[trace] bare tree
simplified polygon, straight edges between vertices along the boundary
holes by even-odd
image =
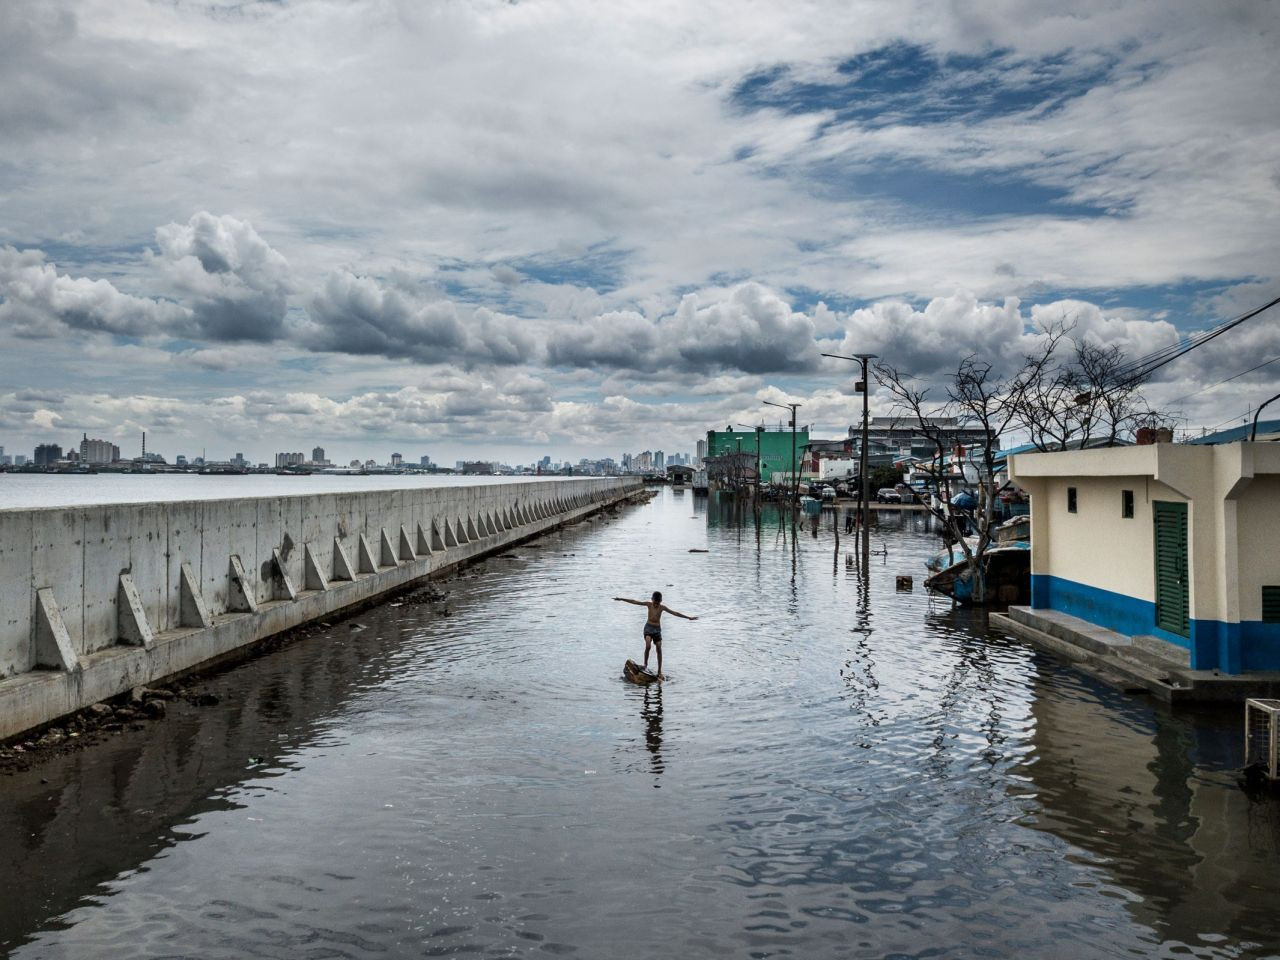
[[[1122,350],[1115,344],[1101,345],[1084,338],[1071,338],[1072,326],[1064,319],[1044,329],[1041,349],[1033,356],[1026,357],[1017,396],[1015,424],[1028,432],[1031,441],[1040,451],[1059,450],[1072,446],[1084,447],[1095,441],[1110,447],[1134,432],[1139,423],[1153,414],[1138,391],[1145,379],[1132,373]],[[1071,356],[1062,356],[1070,343]]]
[[[928,465],[923,468],[943,499],[926,506],[942,524],[947,542],[957,544],[967,564],[976,603],[987,598],[985,558],[996,522],[995,508],[1000,490],[995,481],[1001,437],[1013,428],[1025,429],[1038,450],[1062,449],[1100,439],[1107,445],[1114,445],[1151,413],[1138,392],[1141,380],[1133,376],[1119,347],[1070,338],[1071,326],[1064,320],[1043,330],[1036,349],[1024,356],[1020,367],[1007,377],[1001,377],[991,363],[971,355],[962,360],[941,391],[946,399],[932,400],[930,387],[884,363],[876,366],[875,378],[892,396],[896,414],[913,423],[935,449]],[[982,430],[983,441],[955,458],[974,472],[976,505],[971,513],[957,511],[952,504],[954,474],[948,461],[949,451],[940,418],[951,418]]]
[[[928,510],[943,526],[947,543],[957,545],[965,558],[975,601],[983,602],[987,596],[984,559],[996,520],[995,507],[999,489],[995,481],[1000,437],[1017,419],[1019,399],[1028,382],[1035,380],[1042,366],[1031,361],[1012,378],[998,379],[991,364],[971,356],[962,360],[945,388],[945,399],[935,404],[931,399],[931,390],[887,364],[876,365],[875,374],[878,383],[891,393],[897,414],[914,423],[916,429],[932,443],[933,454],[924,470],[940,496],[925,503]],[[950,466],[953,452],[963,480],[966,463],[975,472],[977,502],[971,514],[954,508],[952,481],[958,478]],[[948,448],[942,420],[951,418],[981,429],[983,438],[975,451],[954,451]]]

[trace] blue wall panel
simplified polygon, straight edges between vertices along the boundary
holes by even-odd
[[[1235,674],[1251,670],[1280,670],[1280,624],[1249,621],[1234,624],[1221,621],[1193,619],[1190,625],[1190,638],[1175,635],[1155,627],[1155,603],[1056,577],[1045,575],[1032,575],[1032,601],[1035,608],[1056,610],[1126,635],[1153,635],[1188,649],[1194,669],[1217,669],[1225,673]]]

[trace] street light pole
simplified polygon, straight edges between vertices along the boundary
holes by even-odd
[[[792,496],[793,518],[795,504],[798,494],[798,486],[799,470],[796,458],[796,412],[798,407],[803,404],[797,403],[782,404],[769,401],[761,401],[765,404],[790,410],[791,417],[790,423],[792,438],[792,459],[791,463],[793,480],[792,487]]]

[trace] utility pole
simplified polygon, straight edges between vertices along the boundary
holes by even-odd
[[[878,356],[873,354],[857,354],[851,357],[824,353],[823,356],[860,362],[861,378],[855,385],[855,392],[862,393],[862,419],[859,468],[861,493],[860,504],[860,523],[862,530],[862,556],[864,571],[869,563],[869,491],[868,458],[869,422],[869,399],[868,362]]]
[[[792,439],[792,459],[791,463],[792,475],[792,501],[793,519],[798,493],[799,468],[796,458],[796,412],[798,407],[803,404],[796,403],[781,404],[769,401],[761,401],[765,404],[790,410],[790,424]]]
[[[762,475],[762,462],[761,455],[762,435],[765,428],[763,424],[756,426],[757,465],[755,495],[756,510],[759,509]]]

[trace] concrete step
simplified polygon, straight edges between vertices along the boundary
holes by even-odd
[[[991,625],[1008,629],[1038,646],[1062,657],[1094,676],[1126,692],[1147,692],[1166,702],[1173,702],[1187,698],[1192,693],[1192,685],[1184,677],[1171,675],[1170,664],[1153,662],[1142,655],[1132,656],[1132,646],[1128,643],[1108,642],[1107,638],[1069,630],[1066,624],[1057,619],[1063,615],[1040,616],[1041,611],[1034,611],[1016,617],[1011,607],[1008,615],[991,613]]]
[[[1130,638],[1126,636],[1061,612],[1049,610],[1036,610],[1026,607],[1013,606],[1008,609],[1008,616],[1015,621],[1048,634],[1060,640],[1098,654],[1109,654],[1119,648],[1127,648],[1131,646]]]
[[[1134,648],[1156,656],[1163,660],[1185,668],[1190,668],[1190,649],[1152,635],[1134,635],[1131,640]]]
[[[1124,649],[1118,649],[1114,652],[1116,657],[1125,661],[1166,674],[1184,669],[1186,665],[1174,662],[1159,653],[1144,649],[1136,645],[1131,645]]]

